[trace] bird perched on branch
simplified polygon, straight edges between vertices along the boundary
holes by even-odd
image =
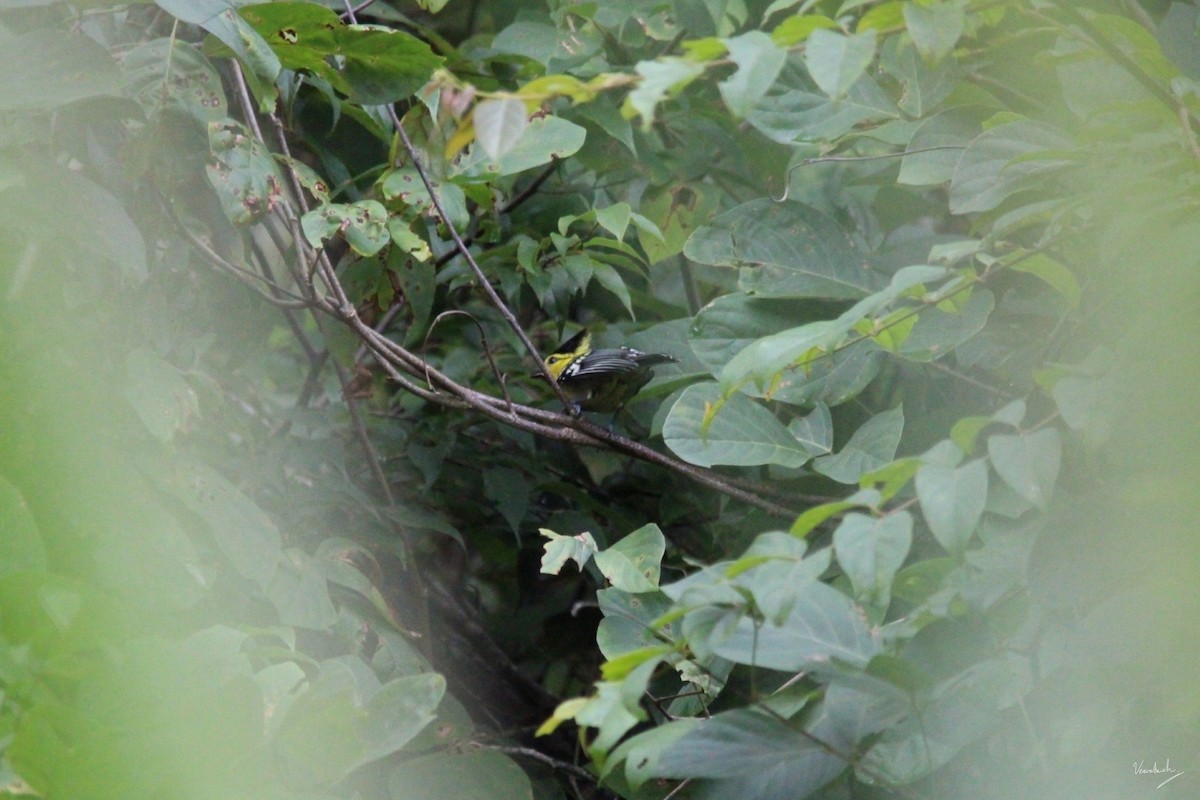
[[[590,333],[585,329],[570,338],[545,358],[545,365],[577,410],[616,414],[652,377],[653,366],[680,361],[671,355],[660,353],[647,353],[628,347],[592,349]]]

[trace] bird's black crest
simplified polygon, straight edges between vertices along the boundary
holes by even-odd
[[[582,329],[569,339],[562,343],[554,352],[558,353],[573,352],[579,347],[583,340],[588,334],[587,329]]]

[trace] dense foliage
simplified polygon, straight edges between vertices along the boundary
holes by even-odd
[[[0,785],[50,798],[560,798],[1123,797],[1194,790],[1197,528],[1196,307],[1200,292],[1200,16],[1190,3],[1046,0],[672,0],[371,3],[28,0],[0,5]],[[585,325],[599,342],[676,356],[616,418],[568,415],[537,358]]]

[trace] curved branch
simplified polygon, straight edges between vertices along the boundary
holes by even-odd
[[[314,292],[309,308],[324,312],[350,327],[383,366],[389,377],[407,391],[430,402],[461,409],[471,409],[495,421],[541,437],[575,445],[612,449],[672,470],[696,482],[778,516],[795,517],[800,511],[774,502],[745,487],[743,482],[729,480],[713,471],[687,463],[605,429],[577,415],[557,413],[518,404],[461,385],[366,323],[349,299],[324,249],[314,250],[314,265],[330,295],[324,297]],[[539,354],[514,315],[493,288],[448,217],[394,109],[389,107],[396,129],[425,185],[438,213],[490,299],[518,335],[568,410],[573,407],[547,369]],[[299,256],[307,260],[310,248],[299,227],[299,217],[288,202],[276,206],[292,232]],[[309,210],[298,175],[290,166],[286,167],[293,196],[301,214]],[[274,113],[268,115],[281,151],[291,164],[291,154],[281,121]],[[233,65],[245,113],[254,113],[239,63]],[[428,376],[441,391],[424,387],[404,374],[417,378]],[[262,134],[257,125],[251,126],[257,136]]]
[[[511,310],[495,290],[488,278],[476,261],[445,209],[421,161],[415,148],[403,127],[394,106],[388,105],[389,114],[407,154],[423,183],[439,218],[446,227],[458,250],[467,262],[488,299],[509,325],[538,366],[540,372],[551,386],[566,409],[573,410],[574,406],[545,364],[539,352]]]

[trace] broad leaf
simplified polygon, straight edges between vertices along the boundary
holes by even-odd
[[[775,203],[768,199],[759,199],[743,204],[720,215],[710,224],[693,233],[684,248],[686,257],[701,263],[742,268],[738,286],[748,294],[763,297],[802,297],[836,299],[858,299],[886,285],[887,278],[865,269],[865,249],[856,237],[822,212],[798,203]]]
[[[955,468],[934,464],[924,464],[916,474],[915,483],[923,514],[934,536],[950,553],[957,554],[962,552],[971,536],[983,512],[987,497],[988,479],[987,464],[982,460],[975,460],[961,467]]]
[[[239,12],[268,43],[285,67],[295,70],[308,70],[360,104],[368,106],[395,102],[409,97],[425,84],[442,61],[424,42],[405,32],[372,26],[345,25],[333,10],[308,2],[277,2],[244,6]]]
[[[472,179],[483,179],[515,174],[573,155],[582,147],[586,136],[586,129],[559,117],[545,116],[530,121],[521,138],[501,157],[494,159],[489,156],[482,146],[472,147],[455,168],[453,174]]]
[[[827,95],[835,98],[844,94],[863,74],[874,59],[876,39],[873,31],[864,34],[848,35],[822,28],[816,30],[809,36],[805,50],[805,63],[812,78]]]
[[[692,725],[682,737],[667,746],[658,756],[653,777],[725,779],[714,785],[723,796],[764,800],[789,800],[810,795],[841,773],[848,763],[831,753],[812,738],[772,715],[752,709],[739,709],[718,714],[700,724]]]
[[[824,583],[814,582],[797,594],[789,617],[781,625],[768,622],[757,623],[743,616],[730,631],[715,629],[708,644],[715,653],[736,663],[753,664],[764,668],[795,672],[829,662],[832,658],[853,665],[863,665],[879,651],[880,645],[867,628],[861,609],[856,608],[847,596]]]
[[[876,415],[856,429],[851,438],[839,453],[820,457],[814,461],[813,469],[841,483],[855,484],[863,474],[879,469],[893,459],[900,440],[904,425],[904,415],[901,405],[896,408]]]
[[[1024,189],[1045,188],[1049,176],[1071,163],[1059,157],[1034,159],[1027,156],[1043,151],[1059,151],[1069,146],[1069,140],[1058,130],[1048,125],[1029,121],[1017,121],[990,128],[971,141],[956,165],[950,187],[950,210],[956,214],[987,211],[995,208],[1011,195]]]
[[[712,411],[722,400],[722,391],[717,383],[703,383],[688,387],[672,407],[663,426],[664,441],[681,459],[702,466],[725,465],[746,466],[773,464],[789,467],[800,467],[820,451],[811,448],[794,435],[765,407],[742,394],[731,395],[712,415]]]
[[[388,792],[392,800],[492,800],[499,797],[515,800],[533,800],[533,789],[524,771],[509,757],[495,751],[455,752],[436,753],[405,761],[392,769],[388,777]]]
[[[473,118],[477,140],[490,159],[498,159],[510,151],[520,140],[528,125],[527,113],[523,101],[509,97],[481,101],[475,108]]]
[[[887,607],[890,601],[893,579],[907,556],[912,542],[913,517],[906,511],[896,511],[878,518],[858,513],[848,513],[834,533],[834,550],[839,564],[850,579],[857,596],[883,608]]]
[[[615,588],[624,591],[634,593],[653,591],[657,588],[660,574],[660,563],[665,551],[666,540],[657,525],[650,523],[624,537],[611,547],[595,554],[596,565]]]
[[[767,34],[757,31],[753,31],[724,41],[730,58],[738,68],[734,74],[718,85],[723,100],[735,117],[745,117],[771,87],[783,66],[786,58],[786,52],[777,46]]]
[[[954,47],[964,31],[965,15],[963,8],[951,2],[945,2],[928,5],[907,1],[904,5],[904,17],[908,30],[922,57],[932,62],[937,62],[946,56]]]
[[[1043,428],[1032,433],[1009,435],[995,435],[988,438],[988,453],[993,466],[999,476],[1022,497],[1039,508],[1045,508],[1049,502],[1059,470],[1062,446],[1058,432],[1055,428]]]

